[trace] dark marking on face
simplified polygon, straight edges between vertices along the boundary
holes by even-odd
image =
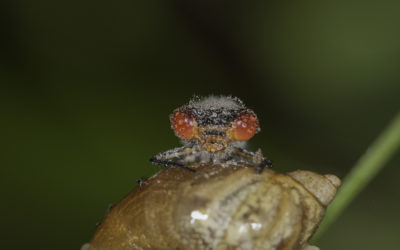
[[[207,136],[211,137],[209,136],[214,136],[225,137],[226,135],[226,133],[221,131],[215,130],[207,130],[203,132],[202,131],[202,136],[207,137]]]
[[[199,126],[207,126],[211,125],[218,126],[222,126],[224,127],[229,125],[234,121],[237,116],[242,110],[243,109],[210,109],[204,110],[206,109],[189,108],[188,110],[192,113]]]

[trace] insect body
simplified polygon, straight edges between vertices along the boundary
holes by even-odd
[[[256,166],[257,169],[260,173],[265,166],[272,167],[272,162],[263,157],[260,148],[256,153],[248,151],[244,148],[245,142],[251,138],[260,131],[258,118],[254,112],[246,107],[240,99],[234,97],[218,96],[208,96],[210,97],[200,98],[196,97],[186,104],[174,110],[170,117],[171,127],[174,131],[175,135],[182,139],[184,146],[162,152],[150,158],[150,161],[154,164],[182,167],[192,171],[195,171],[187,165],[194,162],[221,164],[230,161],[230,163],[244,163]]]

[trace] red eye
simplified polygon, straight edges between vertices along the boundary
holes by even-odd
[[[177,136],[184,139],[190,139],[193,137],[194,133],[194,127],[195,123],[194,119],[192,115],[189,111],[183,110],[179,110],[174,112],[171,116],[171,126]]]
[[[242,111],[234,122],[233,126],[234,130],[234,136],[235,140],[241,141],[245,141],[251,139],[257,131],[259,127],[259,123],[257,118],[254,113],[253,113],[246,111]]]

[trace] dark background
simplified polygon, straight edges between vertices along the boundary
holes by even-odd
[[[0,8],[1,156],[1,233],[3,249],[78,249],[93,236],[96,222],[101,221],[109,204],[116,202],[136,186],[136,179],[154,174],[159,168],[150,164],[147,159],[157,152],[178,146],[179,142],[170,129],[168,115],[175,108],[186,102],[192,95],[229,94],[240,97],[260,118],[262,131],[249,143],[252,149],[261,148],[266,155],[274,161],[276,171],[287,171],[300,168],[344,176],[400,108],[400,29],[400,1],[335,1],[331,3],[316,1],[145,1],[1,0]],[[323,249],[396,249],[400,233],[399,155],[398,153],[317,243]]]

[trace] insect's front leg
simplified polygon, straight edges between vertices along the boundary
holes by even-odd
[[[262,153],[261,149],[258,149],[256,152],[256,162],[254,163],[258,164],[256,166],[256,171],[259,173],[261,173],[265,167],[272,168],[272,161],[263,156]]]
[[[175,160],[176,158],[181,159],[190,154],[193,150],[194,145],[188,145],[190,146],[185,146],[161,152],[150,158],[150,162],[153,164],[158,165],[163,165],[167,167],[171,167],[172,166],[183,168],[192,172],[196,172],[195,170],[186,166],[182,163]]]
[[[136,181],[139,186],[140,189],[142,189],[142,186],[146,183],[146,179],[140,178],[141,179],[137,179]]]
[[[247,159],[249,161],[256,166],[256,172],[261,173],[265,167],[271,168],[272,166],[272,161],[264,157],[263,157],[261,149],[258,149],[255,153],[250,151],[248,151],[242,148],[238,148],[234,147],[233,154],[238,156],[238,157]]]

